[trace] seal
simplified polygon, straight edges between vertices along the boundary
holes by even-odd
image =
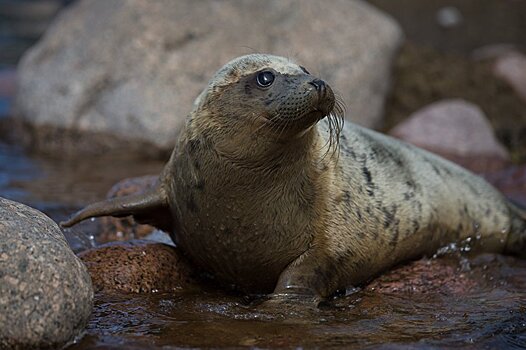
[[[255,54],[236,58],[218,71],[198,98],[156,187],[147,193],[118,198],[90,205],[61,225],[68,227],[90,217],[109,215],[116,216],[133,215],[140,223],[149,223],[169,232],[172,238],[193,263],[208,271],[225,284],[233,284],[243,291],[326,297],[341,288],[360,284],[401,262],[431,254],[451,242],[470,241],[484,251],[526,256],[526,220],[522,212],[485,181],[453,163],[410,145],[351,123],[343,123],[343,107],[329,86],[289,59],[270,55]]]

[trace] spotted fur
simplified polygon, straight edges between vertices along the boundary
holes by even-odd
[[[172,155],[162,174],[159,187],[143,196],[96,204],[66,223],[70,225],[90,216],[132,214],[139,218],[164,217],[164,228],[169,220],[172,237],[193,262],[215,275],[218,280],[250,292],[294,293],[327,296],[338,289],[361,283],[402,261],[433,253],[446,244],[472,238],[485,251],[526,255],[526,223],[522,214],[482,179],[455,165],[430,153],[351,123],[342,124],[343,109],[328,85],[321,90],[306,70],[287,58],[257,54],[237,58],[218,71],[196,101]],[[261,89],[254,80],[261,70],[270,70],[277,76],[272,86]]]

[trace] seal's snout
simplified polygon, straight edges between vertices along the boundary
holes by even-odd
[[[308,83],[313,86],[314,86],[317,92],[323,94],[324,94],[326,89],[326,85],[324,81],[320,79],[317,78],[312,81]]]
[[[331,111],[334,106],[335,100],[332,90],[329,85],[319,78],[317,78],[307,83],[314,87],[317,95],[316,109],[326,115]]]

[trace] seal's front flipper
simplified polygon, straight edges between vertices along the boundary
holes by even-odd
[[[288,297],[291,301],[297,298],[304,299],[316,299],[320,301],[338,288],[338,277],[339,271],[335,268],[336,266],[330,259],[329,255],[313,250],[308,250],[290,264],[281,274],[274,291],[274,296]]]
[[[157,187],[144,193],[114,198],[104,201],[94,203],[81,210],[75,214],[68,220],[60,223],[61,227],[70,227],[86,219],[96,217],[105,216],[122,217],[132,215],[136,221],[142,224],[148,224],[167,232],[173,232],[173,222],[168,202],[168,198],[162,187]]]

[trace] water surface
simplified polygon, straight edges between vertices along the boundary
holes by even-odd
[[[181,293],[142,295],[97,295],[94,316],[82,341],[71,349],[97,349],[110,348],[155,349],[229,347],[284,348],[316,348],[379,349],[383,348],[418,349],[450,348],[463,349],[497,349],[526,347],[526,263],[513,259],[489,255],[471,261],[470,271],[466,273],[470,287],[455,291],[399,292],[384,293],[368,288],[332,300],[317,308],[308,305],[267,308],[251,304],[246,298],[213,292],[195,294]],[[460,271],[457,258],[449,257],[445,263]]]

